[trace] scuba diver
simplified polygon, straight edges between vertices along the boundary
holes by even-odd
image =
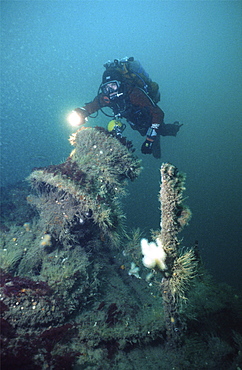
[[[160,135],[165,136],[175,136],[182,125],[177,122],[170,124],[164,124],[164,113],[157,104],[160,100],[159,85],[152,81],[142,67],[140,63],[132,58],[115,59],[114,62],[108,62],[104,65],[106,69],[103,74],[102,78],[102,82],[99,88],[98,93],[94,100],[80,108],[76,108],[71,114],[69,118],[70,124],[74,120],[76,125],[81,125],[94,113],[100,110],[106,115],[113,118],[106,129],[115,134],[117,138],[122,137],[122,133],[126,126],[119,120],[125,118],[131,128],[138,131],[141,135],[146,137],[141,147],[142,154],[152,154],[156,158],[161,158],[160,147]],[[101,108],[110,107],[113,113],[111,116],[105,113]]]

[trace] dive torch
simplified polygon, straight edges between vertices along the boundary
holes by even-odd
[[[79,126],[83,124],[87,121],[86,112],[84,108],[76,108],[68,115],[67,120],[71,126],[75,127]]]

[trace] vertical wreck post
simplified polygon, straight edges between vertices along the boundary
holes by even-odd
[[[156,241],[161,244],[166,255],[165,261],[166,269],[161,283],[165,320],[166,327],[167,341],[170,347],[175,347],[179,345],[183,333],[185,329],[185,325],[182,321],[180,315],[180,310],[182,305],[186,300],[186,294],[190,286],[191,281],[195,277],[197,272],[198,262],[193,249],[185,249],[181,246],[178,238],[178,234],[188,222],[191,217],[191,212],[188,207],[183,204],[183,193],[185,189],[185,175],[180,173],[176,167],[168,163],[161,165],[161,185],[159,198],[161,205],[161,230]]]

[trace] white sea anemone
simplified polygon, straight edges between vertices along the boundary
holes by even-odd
[[[166,256],[166,254],[163,248],[161,241],[158,239],[156,239],[156,242],[151,242],[149,243],[147,239],[141,239],[141,247],[142,253],[144,256],[142,261],[143,261],[144,266],[151,269],[155,269],[156,268],[163,271],[167,269],[165,262]]]

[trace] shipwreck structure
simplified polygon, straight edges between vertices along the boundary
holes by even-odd
[[[70,142],[75,147],[65,162],[33,170],[28,179],[33,193],[26,198],[30,191],[25,182],[21,188],[6,189],[4,204],[3,220],[7,227],[2,227],[0,242],[1,272],[0,276],[1,340],[2,369],[76,369],[143,369],[200,368],[200,363],[206,363],[206,367],[212,369],[228,369],[232,361],[237,369],[241,355],[241,333],[238,329],[241,322],[236,299],[230,288],[220,288],[208,278],[208,274],[200,275],[198,257],[194,248],[185,249],[178,237],[179,233],[189,220],[192,212],[184,205],[183,196],[185,176],[169,163],[161,166],[161,229],[153,233],[154,241],[149,243],[147,239],[142,239],[143,265],[139,240],[144,236],[141,230],[128,230],[122,208],[122,196],[126,195],[126,182],[135,180],[141,171],[141,162],[134,154],[132,144],[123,137],[120,141],[102,128],[82,128],[70,137]],[[146,267],[153,270],[148,276]]]
[[[120,141],[104,129],[96,127],[97,128],[82,128],[70,137],[70,142],[75,148],[65,162],[58,165],[51,165],[45,168],[34,169],[28,179],[37,194],[28,198],[29,202],[37,207],[41,220],[43,232],[49,234],[55,242],[59,242],[66,245],[84,237],[85,233],[93,232],[96,227],[105,236],[109,236],[110,240],[115,243],[122,226],[124,216],[120,206],[120,199],[125,193],[125,186],[128,180],[133,181],[139,174],[141,170],[140,160],[134,156],[132,144],[124,138]]]

